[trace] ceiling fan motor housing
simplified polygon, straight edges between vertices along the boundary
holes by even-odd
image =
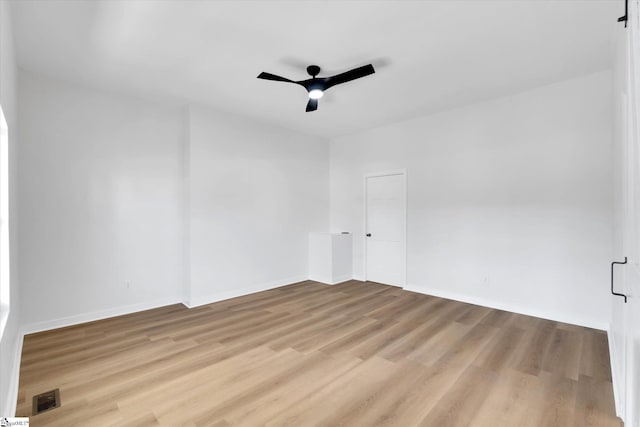
[[[315,78],[319,73],[320,71],[320,67],[316,65],[311,65],[307,67],[307,70],[308,74]]]

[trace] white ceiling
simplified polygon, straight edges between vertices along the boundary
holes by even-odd
[[[179,103],[196,102],[310,134],[331,137],[510,94],[549,83],[610,68],[612,63],[613,35],[623,8],[623,1],[522,1],[512,0],[490,1],[199,1],[160,0],[128,1],[82,1],[20,0],[12,3],[19,66],[24,69],[94,87]],[[334,74],[372,62],[378,73],[328,90],[315,113],[305,113],[306,91],[298,85],[255,79],[262,70],[297,80],[306,79],[305,65],[316,64],[322,67],[321,76]]]

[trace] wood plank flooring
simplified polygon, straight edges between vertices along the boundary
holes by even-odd
[[[352,281],[332,286],[309,281],[191,309],[176,305],[32,335],[24,337],[17,416],[30,416],[31,426],[392,426],[621,426],[615,415],[606,333],[598,331],[424,295],[374,283]],[[31,417],[31,396],[59,387],[62,407]]]

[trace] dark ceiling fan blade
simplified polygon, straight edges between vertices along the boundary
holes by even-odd
[[[334,76],[326,78],[327,81],[326,86],[327,89],[338,84],[347,82],[375,73],[375,70],[372,64],[368,64]]]
[[[269,73],[263,72],[256,77],[258,78],[267,80],[280,81],[285,82],[296,83],[295,82],[289,79]]]
[[[316,99],[309,99],[309,101],[306,108],[306,112],[314,111],[317,110],[318,104],[318,100]]]

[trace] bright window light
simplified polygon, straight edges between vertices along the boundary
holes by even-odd
[[[9,175],[8,170],[8,127],[1,105],[0,107],[0,339],[1,339],[5,328],[9,313],[10,305],[10,274],[9,241],[9,218],[8,214],[9,190],[8,179]]]

